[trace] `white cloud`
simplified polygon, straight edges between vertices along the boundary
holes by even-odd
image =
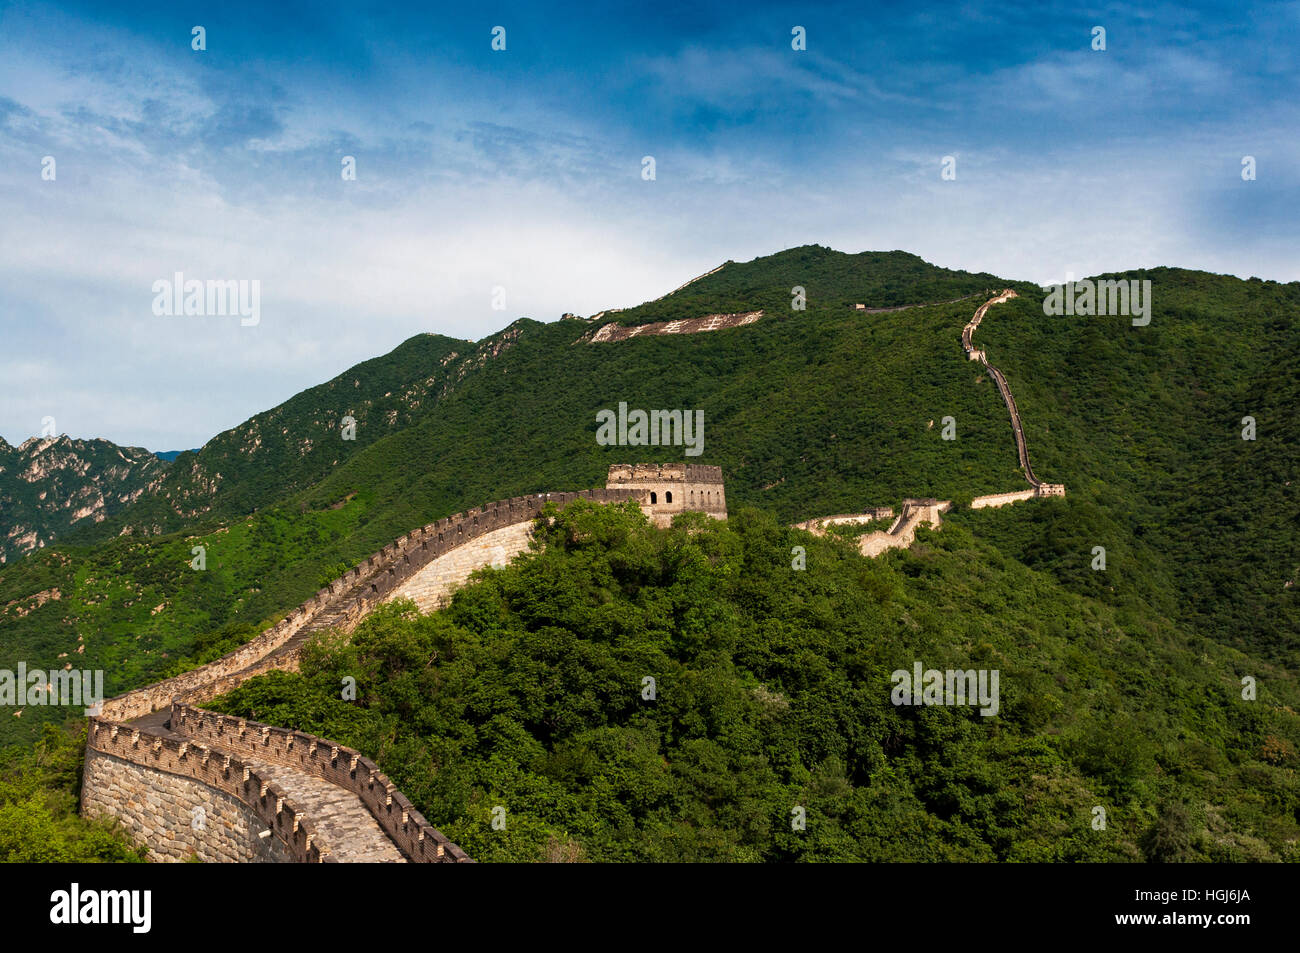
[[[248,116],[215,80],[205,87],[170,59],[52,56],[0,39],[0,94],[19,102],[0,139],[0,188],[7,200],[0,228],[0,327],[9,343],[0,430],[12,442],[34,433],[47,412],[71,433],[162,449],[189,447],[423,331],[480,339],[524,315],[540,320],[641,303],[718,264],[814,242],[850,251],[903,248],[944,266],[1038,281],[1164,263],[1292,280],[1300,274],[1286,243],[1228,243],[1190,219],[1190,199],[1222,180],[1224,159],[1251,149],[1269,155],[1271,175],[1294,153],[1295,107],[1282,104],[1161,140],[1122,109],[1112,123],[1067,125],[1100,82],[1117,102],[1140,102],[1172,84],[1210,96],[1233,85],[1224,67],[1183,50],[1152,52],[1157,80],[1130,62],[1061,55],[1000,69],[982,81],[952,86],[950,68],[938,69],[944,94],[906,100],[855,67],[819,55],[697,48],[629,63],[612,81],[629,88],[647,80],[671,110],[708,106],[728,116],[752,109],[770,123],[750,134],[703,136],[629,116],[564,107],[531,90],[491,111],[477,101],[443,103],[434,117],[417,94],[371,104],[358,88],[276,95],[263,114]],[[151,313],[152,282],[180,270],[190,277],[260,279],[262,324],[241,329],[236,318],[157,318]],[[1010,103],[1022,128],[1055,116],[1066,135],[1012,136],[1001,123]],[[786,87],[833,113],[834,121],[782,114]],[[346,184],[338,178],[338,146],[356,150],[360,179]],[[905,125],[873,125],[875,108],[910,109]],[[51,150],[59,160],[58,182],[40,182],[38,158]],[[939,181],[939,157],[958,156],[958,181]],[[640,180],[640,156],[658,159],[657,181]],[[489,307],[494,285],[506,286],[507,311]],[[391,74],[414,84],[422,75],[404,61]],[[228,131],[231,148],[212,148],[213,125]]]

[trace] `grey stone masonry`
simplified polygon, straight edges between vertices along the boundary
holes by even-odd
[[[135,842],[150,849],[152,860],[183,861],[193,856],[203,862],[285,862],[293,859],[287,846],[281,838],[257,836],[268,829],[249,806],[230,794],[194,779],[151,768],[91,748],[87,751],[83,811],[89,817],[108,815],[117,817]]]

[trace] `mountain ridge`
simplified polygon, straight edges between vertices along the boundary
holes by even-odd
[[[785,309],[744,328],[572,348],[592,328],[588,322],[517,320],[476,343],[423,334],[263,413],[173,464],[167,492],[64,538],[47,557],[0,572],[0,604],[13,603],[14,651],[53,655],[61,626],[95,629],[94,639],[123,682],[162,675],[175,658],[227,648],[408,528],[508,495],[599,485],[610,462],[625,462],[635,449],[595,445],[595,412],[625,399],[634,407],[700,407],[709,421],[704,461],[724,466],[732,503],[766,508],[788,523],[924,495],[964,500],[1019,485],[1014,443],[996,386],[962,354],[960,331],[973,310],[964,303],[930,304],[879,315],[855,311],[857,292],[808,298],[806,312],[790,310],[788,265],[807,253],[831,271],[851,259],[867,269],[914,263],[883,253],[847,256],[818,247],[788,250],[783,267],[746,281]],[[1166,560],[1151,548],[1164,518],[1143,483],[1128,479],[1132,442],[1105,436],[1117,427],[1135,427],[1155,455],[1180,473],[1197,447],[1137,416],[1125,394],[1145,393],[1141,368],[1152,359],[1178,370],[1200,365],[1210,394],[1246,365],[1259,365],[1278,338],[1293,332],[1300,284],[1251,283],[1196,272],[1152,271],[1171,294],[1155,308],[1154,335],[1144,339],[1122,319],[1044,319],[1038,286],[996,281],[1021,293],[981,327],[981,341],[1014,387],[1037,468],[1071,486],[1063,517],[998,519],[988,525],[1041,536],[1035,543],[1002,534],[1001,545],[1101,599],[1146,598],[1167,608],[1173,581]],[[1159,568],[1106,580],[1077,570],[1067,544],[1083,546],[1076,527],[1042,538],[1045,527],[1080,521],[1111,537],[1110,550]],[[369,368],[355,443],[339,441],[339,415],[355,406],[333,396],[357,368]],[[1083,379],[1122,370],[1130,378],[1119,391],[1060,391],[1061,376],[1083,357]],[[736,277],[725,267],[685,286],[694,307],[718,305]],[[914,293],[950,293],[986,279],[938,271]],[[1198,365],[1159,341],[1227,342]],[[275,428],[288,429],[269,458],[239,450]],[[211,556],[206,573],[190,572],[191,547],[202,542]],[[945,414],[958,420],[958,440],[942,441],[935,425]],[[906,278],[882,272],[863,281],[885,290]],[[1283,645],[1293,637],[1294,623],[1282,622],[1270,641]],[[1097,483],[1101,473],[1117,477],[1122,498]],[[34,606],[34,594],[53,590],[65,598]],[[127,632],[138,650],[124,656]],[[1062,405],[1052,390],[1074,395]],[[1231,307],[1211,306],[1217,294]]]
[[[175,674],[244,646],[316,591],[414,528],[492,500],[599,485],[610,462],[684,459],[682,447],[606,446],[596,440],[598,411],[620,405],[700,411],[706,424],[700,462],[723,468],[731,519],[714,527],[655,529],[612,507],[566,509],[542,529],[545,546],[471,580],[446,611],[420,617],[401,605],[364,622],[351,644],[313,645],[300,674],[255,677],[212,707],[343,743],[375,760],[426,817],[481,859],[535,859],[555,850],[603,859],[880,858],[908,844],[915,859],[1295,859],[1300,690],[1293,664],[1299,640],[1299,441],[1289,409],[1300,396],[1300,283],[1277,285],[1165,268],[1121,274],[1155,283],[1150,326],[1134,328],[1126,315],[1047,317],[1041,287],[937,272],[908,283],[908,261],[884,256],[858,286],[833,287],[842,258],[817,249],[804,312],[791,308],[792,263],[738,272],[727,266],[628,316],[633,325],[762,304],[762,319],[709,333],[640,335],[586,347],[593,322],[518,320],[430,371],[429,343],[374,364],[360,446],[335,446],[343,403],[319,387],[207,451],[200,477],[223,476],[216,495],[166,515],[196,474],[171,475],[173,494],[102,521],[132,532],[101,539],[87,529],[0,571],[1,662],[104,668],[109,695]],[[999,720],[890,706],[887,673],[920,658],[928,664],[998,668],[1006,676]],[[869,561],[839,535],[808,536],[790,523],[921,495],[954,500],[941,528]],[[1069,485],[1067,497],[975,511],[971,497],[1025,485],[1012,424],[991,365],[1006,379],[1038,477]],[[829,820],[813,840],[779,844],[738,817],[776,817],[800,802]],[[1017,291],[979,323],[979,362],[962,345],[976,304],[962,297],[988,284]],[[482,807],[506,795],[526,836],[509,844],[483,837]],[[601,823],[588,823],[588,793],[615,789],[631,772],[665,797],[601,799]],[[61,712],[28,707],[21,718],[0,719],[0,742],[26,741]],[[664,672],[662,706],[647,719],[627,690],[644,671]],[[1114,835],[1097,835],[1086,821],[1096,804],[1111,810]],[[360,671],[358,704],[338,700],[339,677]],[[263,454],[239,450],[277,427],[289,430]],[[1237,428],[1247,411],[1259,419],[1259,440],[1243,441]],[[912,299],[905,310],[867,311],[893,294]],[[879,837],[881,815],[906,833],[899,843]],[[619,825],[634,804],[637,831]]]
[[[15,447],[0,440],[0,563],[10,562],[67,535],[89,519],[92,525],[105,521],[148,492],[149,486],[166,470],[167,464],[142,447],[124,447],[99,438],[74,439],[65,435],[28,438]]]

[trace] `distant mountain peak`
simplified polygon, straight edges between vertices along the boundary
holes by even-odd
[[[101,522],[136,500],[167,464],[142,448],[119,446],[102,438],[75,439],[66,434],[28,438],[15,448],[0,440],[0,564],[47,545],[73,528]]]

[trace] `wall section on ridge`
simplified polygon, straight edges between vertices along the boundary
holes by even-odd
[[[215,861],[325,862],[339,859],[313,819],[269,776],[276,765],[328,782],[358,797],[356,810],[370,814],[403,856],[414,862],[472,862],[466,853],[431,826],[373,764],[359,753],[311,735],[219,716],[193,707],[269,670],[297,670],[302,651],[315,634],[330,629],[350,632],[377,604],[407,594],[424,608],[434,608],[481,566],[502,564],[527,546],[534,520],[549,502],[563,507],[580,498],[598,503],[641,502],[645,492],[632,487],[514,497],[437,521],[398,538],[317,593],[249,643],[206,665],[105,701],[98,714],[90,718],[81,805],[85,816],[117,816],[135,842],[149,847],[155,859]],[[195,827],[195,807],[205,811],[202,827]]]

